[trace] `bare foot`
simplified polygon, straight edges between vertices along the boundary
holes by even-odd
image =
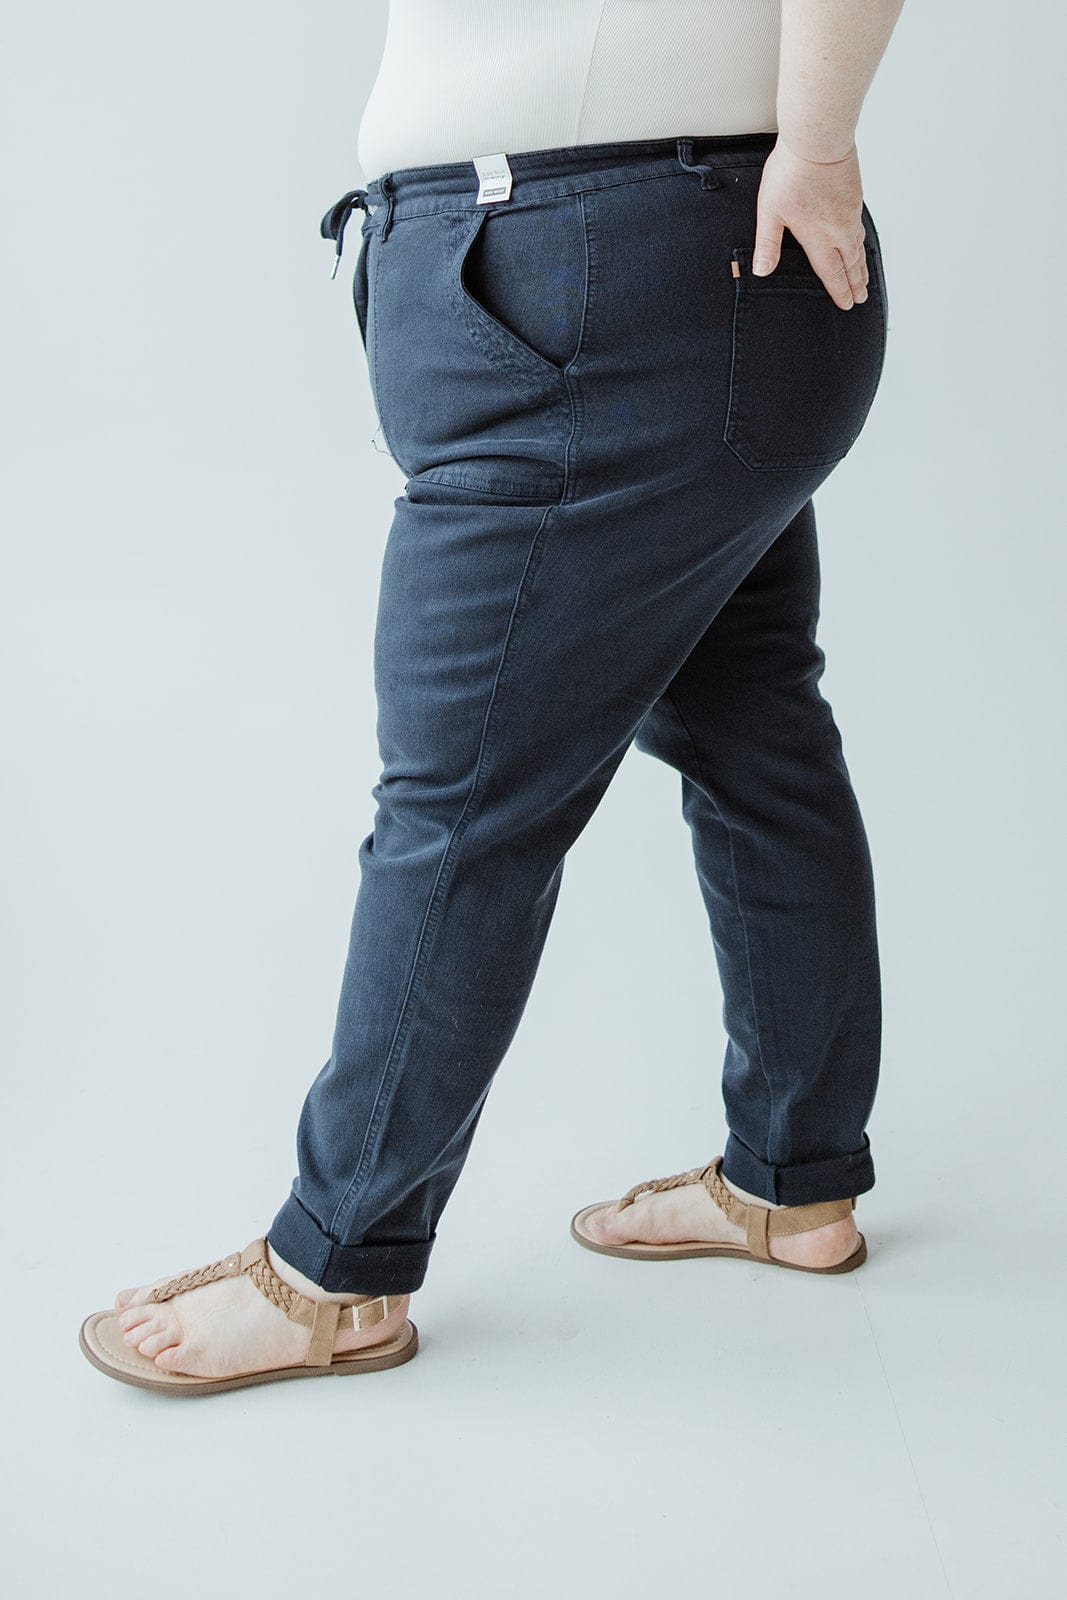
[[[582,1225],[599,1242],[609,1244],[644,1243],[661,1244],[697,1241],[746,1245],[746,1229],[731,1223],[696,1176],[693,1182],[669,1190],[644,1192],[620,1213],[616,1203],[590,1215]],[[849,1257],[858,1244],[859,1233],[852,1215],[824,1226],[795,1235],[776,1235],[767,1239],[771,1257],[804,1266],[821,1267],[835,1265]],[[777,1208],[722,1177],[730,1191],[747,1202]]]
[[[150,1289],[168,1280],[163,1277],[148,1285],[121,1291],[114,1299],[124,1340],[163,1370],[216,1379],[304,1362],[310,1329],[291,1320],[256,1288],[246,1276],[221,1279],[199,1286],[160,1303],[148,1301]],[[411,1297],[405,1294],[387,1318],[369,1328],[338,1331],[335,1351],[348,1352],[397,1337],[406,1319]],[[316,1300],[352,1301],[357,1296],[328,1293],[283,1260],[267,1244],[267,1258],[273,1270],[291,1287]]]

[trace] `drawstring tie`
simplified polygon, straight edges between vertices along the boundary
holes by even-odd
[[[372,209],[368,204],[368,189],[356,188],[345,193],[330,209],[321,220],[320,229],[322,237],[336,241],[336,248],[330,280],[336,277],[342,255],[344,230],[357,206],[369,215]],[[694,138],[679,138],[677,142],[677,156],[682,168],[701,173],[700,185],[702,189],[720,188],[724,180],[712,166],[692,163]],[[382,194],[386,204],[386,213],[382,228],[382,239],[387,236],[392,213],[393,194],[387,174],[380,181]]]
[[[353,211],[357,206],[367,212],[367,189],[357,188],[344,194],[323,217],[320,226],[321,237],[336,240],[336,249],[331,278],[335,278],[339,267],[342,252],[344,231]]]
[[[384,213],[380,228],[380,236],[383,241],[387,236],[392,218],[395,194],[389,173],[370,183],[369,188],[356,188],[345,193],[323,217],[320,226],[322,237],[336,240],[336,249],[331,278],[336,277],[342,253],[344,230],[355,208],[360,207],[367,215],[375,214],[384,204]],[[374,203],[368,204],[368,195],[373,195]]]

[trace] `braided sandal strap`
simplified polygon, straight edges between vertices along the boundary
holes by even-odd
[[[712,1199],[732,1224],[745,1229],[747,1248],[760,1259],[771,1259],[767,1241],[769,1236],[789,1235],[810,1231],[850,1215],[855,1206],[855,1197],[777,1208],[749,1203],[732,1193],[721,1176],[723,1158],[720,1154],[704,1167],[634,1185],[619,1201],[618,1210],[622,1210],[644,1192],[660,1192],[701,1181]]]
[[[683,1186],[700,1180],[703,1168],[695,1168],[684,1172],[658,1179],[649,1180],[636,1184],[624,1194],[618,1202],[618,1211],[622,1210],[631,1204],[642,1192],[660,1192]]]
[[[267,1259],[266,1238],[262,1236],[253,1241],[245,1249],[191,1271],[177,1275],[152,1289],[148,1299],[158,1303],[208,1283],[229,1277],[246,1276],[264,1296],[290,1319],[311,1329],[305,1361],[307,1365],[330,1365],[337,1331],[374,1326],[394,1311],[401,1297],[388,1295],[366,1296],[350,1304],[313,1300],[285,1283],[274,1270]]]

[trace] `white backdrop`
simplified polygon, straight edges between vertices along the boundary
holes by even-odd
[[[371,441],[376,425],[349,292],[358,225],[334,283],[318,218],[361,173],[354,138],[384,38],[385,4],[8,3],[2,25],[3,247],[2,715],[5,1398],[6,1532],[20,1598],[146,1582],[156,1597],[247,1589],[271,1600],[310,1582],[413,1594],[638,1596],[705,1579],[750,1595],[988,1596],[1049,1590],[1064,1423],[1053,1390],[1065,1303],[1059,1204],[1063,1115],[1063,377],[1062,14],[1033,0],[1000,14],[956,0],[907,4],[864,108],[858,148],[887,269],[891,330],[881,389],[861,440],[816,497],[822,547],[824,676],[872,844],[880,912],[885,1018],[881,1088],[869,1128],[878,1181],[856,1210],[871,1256],[856,1275],[822,1282],[724,1262],[625,1263],[581,1251],[566,1231],[577,1206],[709,1159],[722,1145],[720,992],[673,773],[633,750],[572,854],[532,1000],[493,1091],[413,1311],[424,1345],[415,1363],[357,1386],[275,1385],[178,1406],[102,1379],[77,1351],[77,1324],[121,1287],[224,1255],[267,1227],[295,1172],[294,1125],[306,1087],[327,1057],[377,759],[370,661],[377,577],[400,471]]]

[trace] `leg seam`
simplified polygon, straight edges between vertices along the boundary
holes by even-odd
[[[729,822],[717,802],[705,775],[698,746],[691,730],[675,698],[668,687],[662,697],[669,703],[683,730],[692,750],[702,790],[726,831],[730,849],[730,869],[735,905],[744,943],[746,967],[749,981],[749,993],[760,1068],[766,1082],[769,1100],[769,1116],[768,1143],[775,1116],[775,1099],[773,1083],[767,1069],[759,1026],[750,942],[740,898],[734,846],[734,834]],[[768,1154],[763,1158],[769,1166],[776,1166]]]
[[[427,943],[433,930],[450,869],[469,820],[484,770],[493,710],[497,704],[517,619],[522,609],[537,555],[543,547],[543,534],[549,519],[558,508],[555,504],[547,508],[537,527],[520,577],[485,712],[471,786],[445,847],[428,901],[395,1031],[381,1073],[356,1171],[334,1214],[328,1233],[343,1242],[345,1226],[355,1207],[369,1172],[369,1156],[381,1126],[397,1077],[395,1065],[406,1039],[417,983],[424,965]]]

